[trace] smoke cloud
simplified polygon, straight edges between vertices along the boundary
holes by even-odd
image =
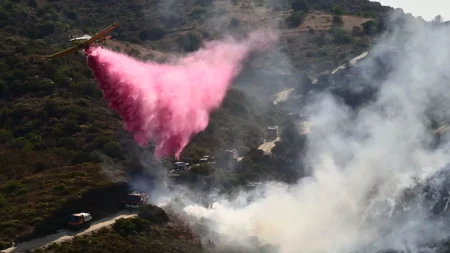
[[[307,139],[307,163],[313,169],[311,177],[306,178],[292,186],[274,182],[265,184],[251,192],[242,192],[236,199],[218,201],[210,208],[194,205],[185,206],[184,211],[195,218],[208,220],[209,229],[220,234],[230,243],[245,243],[247,236],[255,236],[261,241],[276,246],[279,253],[307,252],[311,253],[363,251],[368,252],[390,248],[405,250],[405,240],[409,248],[414,251],[426,241],[442,239],[449,234],[440,221],[430,219],[429,203],[421,197],[421,190],[415,191],[417,195],[413,201],[405,201],[405,194],[412,189],[422,189],[434,177],[441,177],[436,173],[445,168],[449,159],[448,139],[443,138],[438,148],[431,148],[433,136],[429,117],[442,121],[449,120],[449,98],[450,82],[446,76],[450,63],[450,37],[446,28],[441,28],[407,19],[402,25],[396,25],[380,39],[358,69],[352,71],[370,72],[377,63],[376,59],[388,50],[400,51],[393,60],[394,66],[384,79],[369,81],[377,84],[377,98],[373,101],[354,110],[346,106],[331,94],[324,92],[316,96],[305,110],[313,127]],[[435,180],[435,187],[440,188],[445,180]],[[249,195],[257,196],[251,201],[246,201]]]
[[[244,41],[237,41],[230,37],[220,41],[208,41],[203,48],[171,64],[158,64],[151,62],[142,62],[122,54],[103,49],[92,47],[86,50],[88,66],[91,68],[105,99],[112,109],[116,110],[122,117],[125,130],[131,132],[138,143],[143,146],[152,140],[156,142],[155,154],[157,158],[174,154],[178,158],[183,149],[188,143],[192,136],[202,131],[207,127],[209,119],[209,113],[220,105],[235,76],[239,73],[242,63],[250,53],[260,50],[265,50],[276,40],[276,35],[265,31],[258,31],[251,34]]]

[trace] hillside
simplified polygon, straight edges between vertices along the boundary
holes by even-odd
[[[195,235],[176,217],[167,215],[165,211],[155,206],[148,205],[140,210],[138,217],[126,219],[119,219],[110,227],[106,227],[90,235],[86,235],[78,237],[71,241],[60,244],[53,244],[43,249],[34,250],[34,252],[48,253],[53,252],[171,252],[175,251],[180,252],[205,252],[202,246],[200,239]]]
[[[272,106],[271,101],[245,91],[255,87],[268,96],[280,90],[281,86],[297,84],[297,80],[279,85],[276,81],[286,73],[262,73],[281,57],[289,63],[293,77],[299,69],[313,75],[336,66],[367,49],[373,34],[382,30],[383,18],[389,8],[367,1],[317,1],[305,7],[300,2],[271,5],[262,1],[219,1],[197,0],[178,2],[173,6],[167,6],[164,2],[138,0],[100,1],[69,0],[65,1],[4,0],[0,4],[0,216],[4,217],[0,223],[0,248],[7,248],[12,240],[20,241],[52,233],[63,227],[70,213],[87,209],[98,219],[122,209],[120,198],[129,187],[125,182],[131,175],[141,174],[145,167],[137,162],[130,150],[138,149],[135,144],[128,145],[130,137],[124,134],[119,117],[103,101],[83,57],[73,55],[47,62],[41,57],[68,47],[68,35],[94,34],[116,20],[122,24],[108,45],[114,50],[157,61],[166,61],[171,57],[198,49],[202,40],[217,38],[227,32],[238,34],[258,26],[278,26],[281,30],[280,54],[262,56],[249,62],[219,110],[214,113],[206,131],[196,136],[182,154],[182,160],[196,162],[204,155],[214,155],[227,148],[238,148],[240,153],[246,156],[233,174],[208,180],[209,186],[220,183],[224,189],[252,181],[275,179],[294,182],[303,173],[293,170],[293,160],[301,151],[304,138],[296,135],[292,121],[280,108]],[[285,125],[284,138],[293,141],[279,143],[274,149],[275,158],[266,156],[257,149],[268,125]],[[206,168],[185,180],[194,184],[219,168]],[[285,170],[273,170],[281,164]],[[114,169],[106,168],[105,164],[113,164]],[[143,151],[151,155],[151,147]]]

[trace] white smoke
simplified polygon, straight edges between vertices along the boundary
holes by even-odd
[[[238,198],[230,201],[219,201],[210,208],[194,205],[187,206],[184,211],[195,217],[210,220],[209,228],[218,233],[231,242],[245,243],[247,236],[255,236],[260,240],[276,246],[279,253],[307,252],[311,253],[359,251],[372,242],[372,250],[387,248],[405,249],[403,240],[408,240],[413,247],[427,239],[448,236],[442,231],[438,231],[436,226],[426,219],[426,212],[419,211],[400,220],[393,216],[400,196],[405,190],[413,187],[444,167],[450,158],[448,149],[445,145],[435,150],[428,149],[431,135],[425,113],[431,108],[434,115],[443,117],[449,115],[448,111],[450,84],[445,76],[450,66],[450,36],[445,29],[436,29],[427,24],[413,22],[406,26],[410,31],[407,37],[395,30],[377,43],[363,65],[370,69],[378,52],[393,46],[402,48],[403,53],[395,59],[398,64],[386,79],[379,84],[380,89],[376,101],[354,111],[345,106],[329,94],[323,94],[307,107],[313,128],[308,137],[307,148],[308,163],[313,169],[312,176],[293,186],[276,183],[268,183],[250,193],[243,192]],[[250,202],[246,201],[246,197],[253,194],[263,195]],[[392,230],[391,236],[383,237],[380,233],[388,228]],[[412,225],[416,229],[406,229]]]

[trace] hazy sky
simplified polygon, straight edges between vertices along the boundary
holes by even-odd
[[[450,0],[375,0],[383,5],[390,6],[396,8],[402,8],[405,13],[410,13],[414,16],[421,16],[428,21],[432,19],[439,14],[446,20],[450,19]]]

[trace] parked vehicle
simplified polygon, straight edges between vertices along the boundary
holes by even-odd
[[[91,225],[92,221],[92,217],[90,213],[85,213],[81,212],[83,213],[75,213],[70,216],[70,219],[68,223],[69,224],[69,228],[72,229],[89,228]]]

